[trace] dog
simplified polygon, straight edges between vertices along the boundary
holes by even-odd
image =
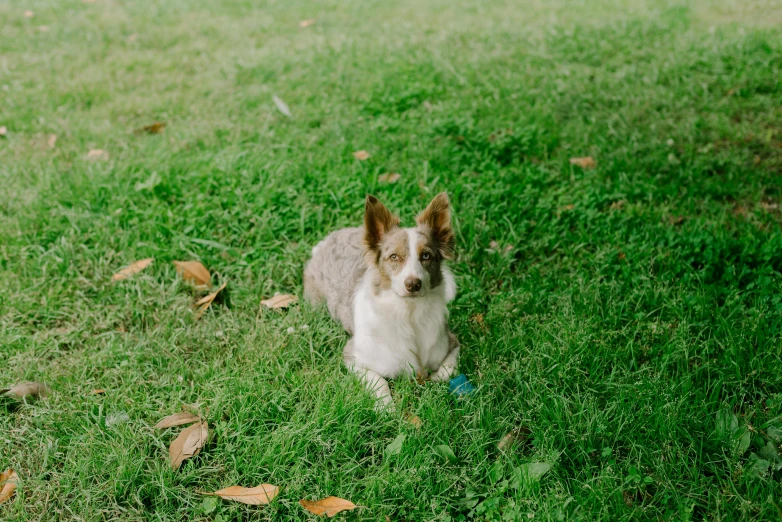
[[[445,263],[453,258],[455,239],[451,223],[450,201],[444,192],[437,195],[416,218],[416,227],[402,228],[399,220],[375,197],[367,195],[363,227],[341,229],[330,234],[314,247],[303,274],[304,297],[312,306],[325,303],[331,316],[352,336],[343,350],[343,361],[376,396],[378,409],[394,409],[387,380],[404,376],[428,379],[437,382],[447,382],[456,370],[461,345],[448,328],[448,304],[456,295],[455,278]]]

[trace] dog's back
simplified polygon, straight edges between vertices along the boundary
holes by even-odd
[[[331,316],[340,321],[347,332],[353,334],[353,322],[352,299],[356,288],[367,269],[364,259],[364,229],[358,227],[342,229],[330,234],[313,248],[311,260],[306,265],[303,277],[304,295],[307,300],[314,305],[320,304],[325,301]]]

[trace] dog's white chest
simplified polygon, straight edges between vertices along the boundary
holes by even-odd
[[[437,370],[448,353],[448,340],[446,328],[447,313],[445,296],[436,294],[422,300],[404,299],[389,293],[383,296],[369,296],[362,285],[355,297],[353,358],[363,367],[368,368],[387,378],[419,374]]]

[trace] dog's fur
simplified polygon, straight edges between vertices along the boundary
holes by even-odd
[[[359,375],[368,387],[375,392],[381,406],[390,405],[391,397],[387,379],[402,376],[430,377],[434,381],[447,381],[457,366],[460,347],[458,342],[447,326],[447,303],[455,297],[456,287],[453,275],[444,263],[453,257],[454,239],[447,193],[438,194],[416,219],[417,227],[401,228],[397,217],[393,216],[384,205],[372,196],[367,196],[363,228],[347,228],[332,233],[313,248],[312,257],[304,271],[304,296],[312,305],[325,302],[331,315],[352,335],[343,352],[343,359],[347,367]]]

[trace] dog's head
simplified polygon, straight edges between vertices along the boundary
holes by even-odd
[[[400,228],[398,219],[381,203],[373,195],[366,198],[365,221],[365,239],[367,262],[378,269],[380,289],[392,289],[400,297],[423,297],[443,283],[442,261],[452,258],[454,247],[454,235],[452,230],[449,201],[447,193],[439,193],[416,218],[417,226],[413,228]]]

